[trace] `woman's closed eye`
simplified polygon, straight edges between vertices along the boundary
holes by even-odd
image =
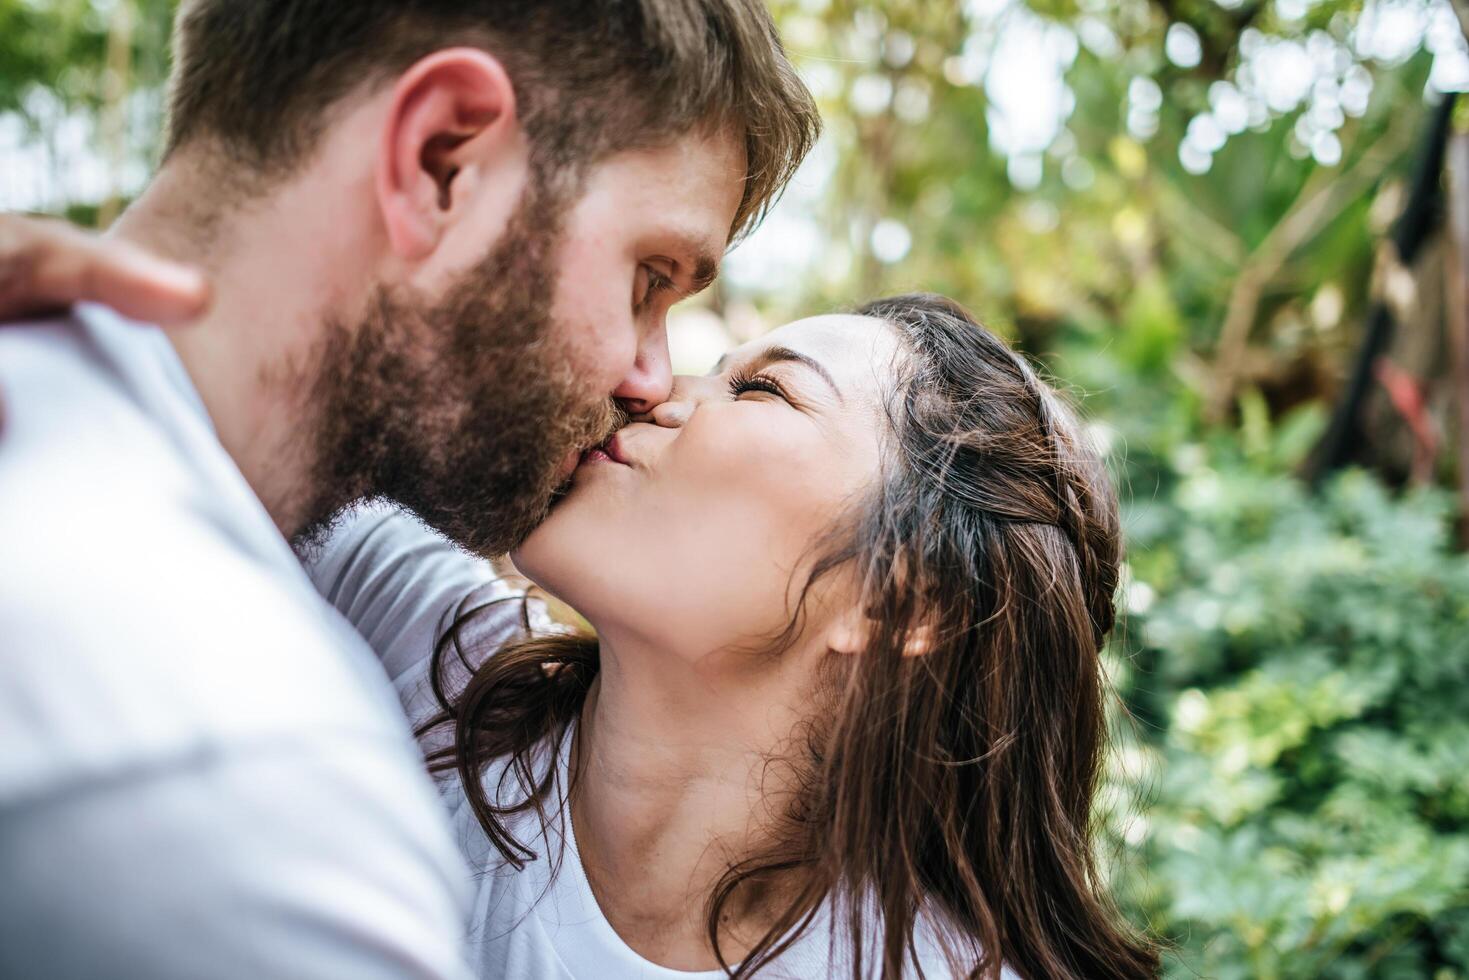
[[[729,389],[732,396],[737,399],[746,394],[756,392],[774,395],[790,403],[791,398],[783,386],[775,378],[762,374],[747,374],[736,372],[729,377]]]

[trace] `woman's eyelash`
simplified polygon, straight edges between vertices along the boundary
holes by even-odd
[[[737,398],[742,394],[754,391],[764,392],[784,399],[789,400],[785,391],[778,382],[767,376],[736,373],[729,378],[729,389],[732,395]]]

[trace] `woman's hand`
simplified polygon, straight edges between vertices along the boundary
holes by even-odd
[[[199,317],[207,307],[210,295],[207,281],[201,271],[153,256],[136,246],[81,230],[60,221],[0,213],[0,321],[53,312],[83,301],[99,302],[132,319],[165,325],[181,324]]]

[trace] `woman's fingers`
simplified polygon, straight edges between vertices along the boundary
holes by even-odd
[[[0,214],[0,321],[61,309],[81,301],[101,302],[129,318],[162,324],[179,324],[199,317],[209,304],[209,288],[206,278],[196,269],[153,256],[137,247],[115,239],[106,239],[55,220]]]

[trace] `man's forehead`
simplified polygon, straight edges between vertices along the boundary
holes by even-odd
[[[691,189],[703,192],[731,192],[741,195],[748,177],[746,153],[742,144],[731,138],[700,133],[696,131],[669,142],[650,146],[636,146],[614,152],[599,163],[598,168],[622,171],[645,178],[654,177],[665,183],[686,185]]]
[[[721,251],[731,235],[733,219],[743,198],[748,178],[744,145],[727,138],[694,133],[673,142],[658,146],[633,148],[613,154],[598,167],[601,176],[617,183],[621,191],[633,196],[656,200],[659,213],[680,214],[707,211],[711,217],[720,216]]]

